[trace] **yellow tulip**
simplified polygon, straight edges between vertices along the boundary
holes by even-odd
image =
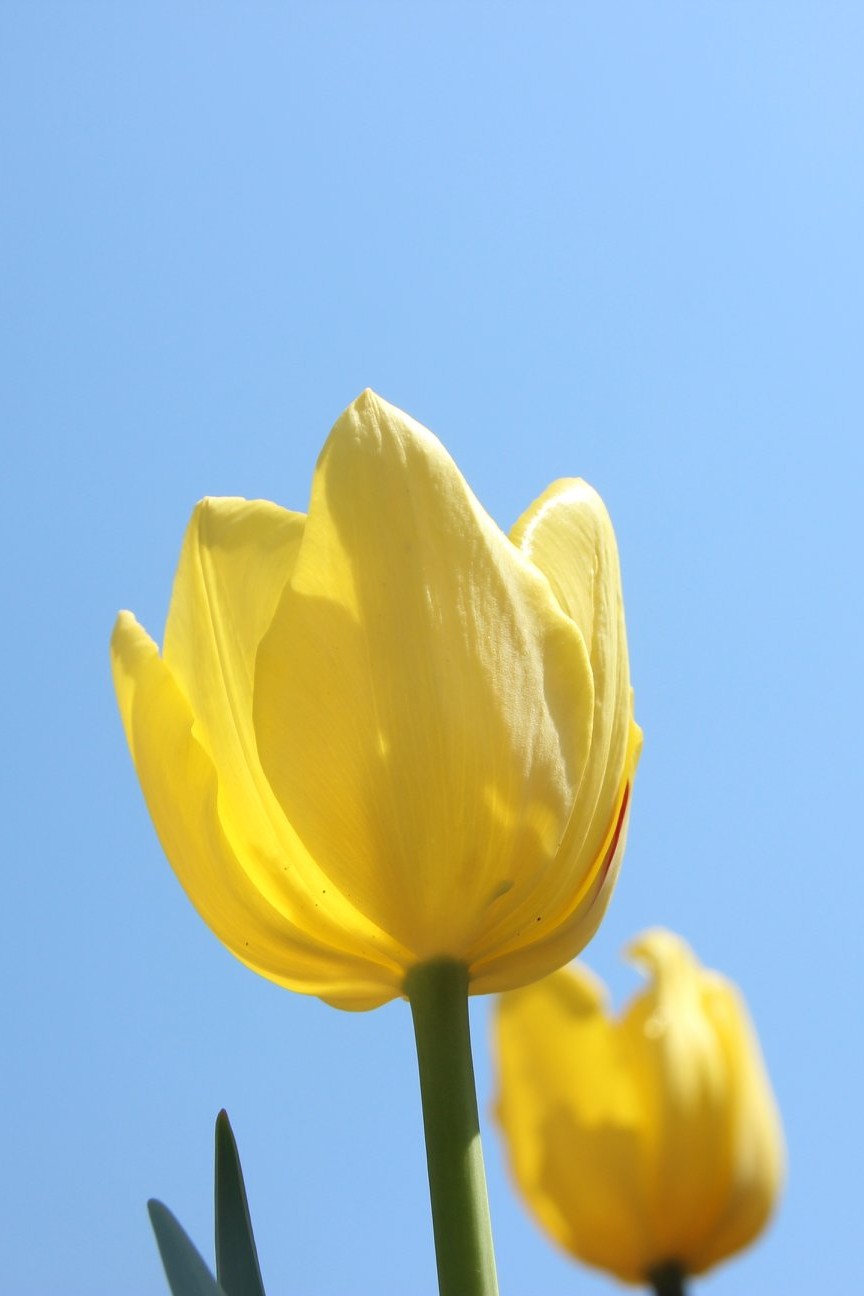
[[[783,1177],[784,1153],[780,1120],[758,1044],[742,998],[734,986],[718,974],[703,968],[681,938],[660,929],[647,932],[630,947],[629,954],[652,978],[617,1020],[609,1016],[604,987],[583,967],[564,968],[539,983],[502,996],[495,1025],[500,1079],[497,1111],[515,1180],[527,1204],[546,1231],[573,1256],[631,1283],[647,1282],[652,1271],[699,1274],[752,1242],[771,1216]]]
[[[206,499],[194,510],[177,571],[162,652],[129,612],[120,613],[111,642],[115,687],[134,763],[164,851],[197,911],[238,959],[275,981],[346,1008],[370,1008],[399,995],[410,969],[441,956],[468,966],[472,993],[509,988],[546,974],[582,949],[602,916],[619,868],[639,737],[633,716],[617,554],[609,516],[595,491],[579,480],[558,481],[530,507],[507,538],[485,512],[439,442],[415,421],[367,391],[337,421],[318,461],[307,516],[261,501]]]

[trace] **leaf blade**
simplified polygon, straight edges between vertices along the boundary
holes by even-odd
[[[226,1296],[265,1296],[240,1160],[235,1138],[226,1112],[222,1110],[217,1117],[215,1135],[215,1231],[217,1274],[218,1281]]]
[[[152,1199],[146,1204],[172,1296],[224,1296],[223,1290],[215,1280],[200,1254],[172,1212],[160,1201]]]

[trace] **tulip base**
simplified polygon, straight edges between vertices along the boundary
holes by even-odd
[[[649,1274],[648,1280],[656,1296],[686,1296],[686,1291],[683,1272],[677,1264],[667,1264],[657,1268]]]
[[[406,977],[404,990],[410,1002],[415,1029],[440,1296],[497,1296],[498,1291],[478,1116],[468,1016],[468,975],[466,966],[447,958],[416,966]]]

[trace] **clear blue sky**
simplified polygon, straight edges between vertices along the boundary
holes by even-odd
[[[638,713],[646,739],[621,885],[587,958],[621,998],[636,984],[617,954],[634,932],[659,922],[673,927],[746,990],[786,1120],[791,1178],[776,1225],[758,1247],[696,1288],[715,1296],[853,1289],[860,1278],[861,913],[862,351],[864,347],[864,11],[859,3],[455,4],[4,1],[0,13],[3,509],[3,1045],[3,1288],[20,1296],[153,1296],[166,1290],[143,1207],[149,1194],[164,1198],[210,1254],[212,1120],[225,1104],[242,1148],[265,1277],[273,1296],[434,1296],[434,1271],[410,1017],[403,1003],[354,1017],[279,990],[240,967],[199,922],[162,859],[127,755],[109,681],[107,643],[116,609],[128,605],[160,636],[182,533],[193,503],[204,494],[260,495],[303,510],[316,453],[337,414],[367,384],[438,432],[490,512],[505,526],[556,476],[585,475],[606,497],[620,536]],[[614,1289],[555,1253],[514,1202],[491,1128],[485,1146],[504,1293],[579,1296]],[[474,1001],[480,1103],[490,1102],[486,1002]]]

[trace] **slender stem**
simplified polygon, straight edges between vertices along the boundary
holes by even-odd
[[[498,1291],[481,1143],[470,1039],[467,998],[468,976],[465,966],[449,959],[439,959],[413,968],[405,979],[405,991],[411,1004],[416,1040],[440,1296],[497,1296]]]
[[[656,1296],[686,1296],[686,1290],[683,1271],[676,1263],[669,1263],[654,1269],[648,1276],[648,1280],[653,1288]]]

